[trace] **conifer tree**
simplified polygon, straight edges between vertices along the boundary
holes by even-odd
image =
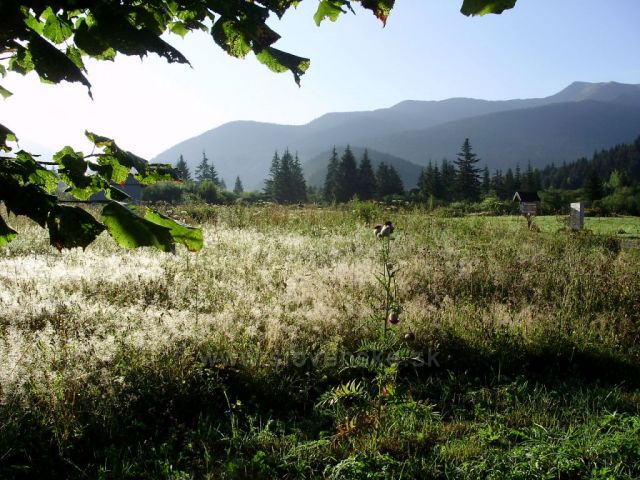
[[[291,192],[292,180],[292,176],[293,158],[288,149],[286,149],[282,155],[280,162],[280,166],[275,179],[275,200],[279,203],[290,203],[292,198]]]
[[[514,192],[517,191],[522,190],[522,179],[521,170],[519,164],[516,164],[516,166],[514,178]]]
[[[603,183],[596,169],[591,169],[591,170],[585,181],[584,188],[584,193],[586,197],[589,201],[593,201],[601,199],[603,195]]]
[[[491,181],[491,187],[495,192],[498,198],[503,199],[507,197],[505,190],[505,180],[503,174],[501,170],[496,170],[493,177]]]
[[[289,203],[302,202],[306,201],[306,184],[298,156],[293,157],[287,148],[280,158],[277,151],[274,155],[270,170],[270,176],[265,183],[265,195],[272,200],[281,203]]]
[[[337,190],[338,174],[339,164],[337,152],[334,145],[332,152],[331,157],[328,164],[323,191],[324,195],[324,199],[329,202],[333,202],[337,200],[336,197]]]
[[[196,169],[196,180],[201,182],[207,180],[213,182],[217,186],[221,186],[225,188],[221,181],[213,164],[210,164],[205,152],[203,149],[202,159],[200,163]]]
[[[472,149],[469,139],[466,138],[461,148],[461,150],[457,155],[457,159],[453,162],[457,165],[456,180],[456,197],[461,200],[476,201],[479,199],[480,182],[479,179],[479,169],[475,166],[479,161],[479,159]]]
[[[348,145],[341,159],[338,170],[337,183],[336,200],[340,202],[346,202],[352,199],[352,198],[356,192],[358,175],[356,159]]]
[[[280,168],[280,159],[277,150],[272,158],[269,174],[269,178],[265,182],[264,192],[267,197],[272,200],[275,200],[276,196],[276,181]]]
[[[383,162],[381,162],[376,170],[377,192],[377,197],[381,199],[390,195],[402,194],[404,190],[402,181],[394,167]]]
[[[191,174],[187,164],[183,157],[182,153],[177,161],[175,169],[177,170],[179,178],[183,181],[191,181]]]
[[[364,153],[357,170],[357,194],[360,200],[368,200],[374,198],[376,191],[376,180],[372,165],[368,155],[368,151],[365,149]]]
[[[481,191],[483,195],[488,195],[491,189],[491,182],[489,169],[487,165],[484,166],[481,187]]]
[[[441,164],[442,190],[442,199],[448,201],[452,199],[454,195],[455,189],[456,177],[456,173],[455,166],[448,159],[444,158]]]
[[[203,151],[202,158],[201,162],[198,165],[196,169],[195,176],[196,180],[200,182],[207,180],[210,180],[210,168],[209,161],[206,155],[205,151]]]
[[[236,195],[239,195],[244,192],[243,185],[239,176],[236,177],[234,188],[233,191]]]
[[[297,152],[294,157],[291,169],[290,201],[297,203],[305,202],[307,199],[307,188],[302,167]]]
[[[512,169],[509,168],[506,173],[504,179],[504,194],[506,199],[511,199],[517,190],[517,187]]]

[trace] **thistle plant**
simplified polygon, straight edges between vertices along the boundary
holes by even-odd
[[[383,225],[376,225],[373,232],[380,243],[380,258],[381,272],[373,274],[381,287],[382,303],[378,312],[371,317],[382,326],[378,338],[363,340],[356,352],[342,368],[341,373],[348,371],[361,373],[359,379],[354,378],[328,391],[321,397],[318,407],[333,409],[335,416],[339,419],[337,439],[342,439],[360,430],[373,428],[376,444],[379,437],[381,423],[390,405],[406,402],[406,398],[397,387],[397,375],[400,367],[414,360],[413,352],[402,343],[400,337],[392,327],[400,322],[401,305],[398,300],[398,291],[396,281],[397,270],[391,258],[391,245],[394,226],[390,220]],[[413,337],[404,336],[405,341],[411,341]]]

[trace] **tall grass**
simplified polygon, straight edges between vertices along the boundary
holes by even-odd
[[[622,249],[616,240],[604,235],[571,235],[548,229],[531,233],[522,218],[440,218],[417,211],[384,210],[380,207],[290,208],[277,206],[177,207],[171,214],[204,224],[206,247],[195,255],[179,249],[175,255],[144,249],[125,252],[104,235],[85,251],[55,252],[39,227],[10,218],[22,235],[0,251],[0,476],[11,478],[57,477],[134,478],[637,478],[640,474],[640,256],[638,251]],[[348,422],[336,411],[316,408],[323,394],[354,379],[353,370],[342,368],[364,343],[379,338],[380,323],[375,316],[385,301],[374,274],[379,268],[379,245],[367,223],[391,218],[396,226],[392,249],[401,322],[391,328],[400,337],[410,330],[416,336],[405,345],[424,362],[399,368],[394,385],[397,401],[387,402],[385,415]]]

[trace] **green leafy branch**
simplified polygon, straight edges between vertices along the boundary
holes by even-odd
[[[0,150],[10,154],[0,157],[0,198],[9,213],[28,217],[49,231],[50,243],[58,249],[80,247],[84,248],[94,241],[97,236],[105,230],[123,247],[132,248],[143,246],[152,246],[164,251],[173,251],[178,242],[193,252],[202,248],[203,238],[201,230],[181,223],[145,207],[130,206],[123,202],[130,199],[129,195],[120,188],[131,172],[135,172],[135,177],[144,185],[163,180],[177,179],[177,174],[170,165],[152,164],[141,158],[118,147],[113,140],[86,131],[86,135],[100,151],[86,156],[66,146],[53,156],[53,162],[39,162],[30,153],[20,150],[14,153],[7,142],[16,140],[15,134],[0,124]],[[65,201],[54,194],[62,184],[66,185],[66,193],[75,199],[71,203],[85,202],[92,203],[91,197],[103,192],[107,202],[100,214],[102,221],[80,206],[65,205]],[[17,232],[0,216],[0,247],[16,238]],[[45,169],[43,163],[48,165],[55,164],[56,170]]]

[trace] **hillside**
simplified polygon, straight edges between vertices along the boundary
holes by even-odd
[[[336,145],[367,147],[423,165],[430,159],[438,160],[444,156],[453,158],[464,138],[469,137],[477,153],[493,168],[525,163],[530,160],[540,167],[551,162],[571,161],[599,149],[631,141],[640,133],[640,86],[615,83],[592,83],[577,82],[547,98],[493,101],[465,98],[455,98],[439,101],[405,101],[391,107],[369,111],[328,113],[304,125],[281,125],[248,121],[231,122],[184,141],[156,156],[152,161],[174,163],[181,153],[192,169],[200,161],[203,149],[229,185],[238,174],[248,188],[258,187],[266,177],[273,152],[287,148],[298,153],[302,162],[306,163]]]
[[[373,138],[367,144],[372,148],[397,155],[410,161],[423,164],[430,159],[437,161],[445,157],[453,160],[464,138],[470,138],[475,152],[492,169],[514,167],[517,162],[522,166],[530,161],[534,167],[543,167],[551,163],[560,163],[591,155],[596,151],[621,143],[632,142],[640,132],[640,107],[626,105],[622,103],[586,100],[588,101],[553,104],[540,107],[514,110],[469,118],[436,126],[425,130],[417,130]]]

